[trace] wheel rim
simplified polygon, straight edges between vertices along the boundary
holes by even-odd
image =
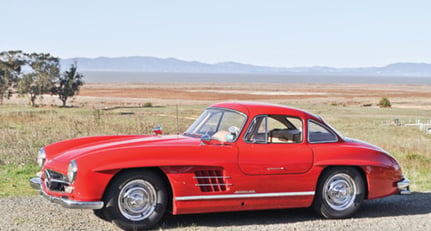
[[[354,202],[356,197],[357,191],[356,185],[354,179],[350,176],[346,174],[342,173],[343,174],[338,174],[334,175],[328,179],[325,183],[323,190],[323,198],[332,209],[340,211],[344,210],[350,207]]]
[[[153,212],[157,204],[157,195],[156,191],[154,187],[150,182],[140,179],[128,182],[120,191],[118,201],[119,209],[122,215],[126,218],[133,221],[140,221],[150,216]]]

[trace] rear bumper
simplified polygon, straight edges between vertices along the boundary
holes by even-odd
[[[83,201],[78,201],[70,200],[66,198],[50,196],[43,190],[41,178],[37,177],[38,178],[33,178],[30,180],[30,184],[32,188],[40,190],[40,194],[51,202],[59,204],[66,208],[79,209],[102,209],[104,205],[104,201],[93,201],[89,202]]]
[[[399,194],[403,195],[407,195],[411,194],[411,192],[409,188],[410,184],[410,183],[409,179],[405,178],[404,177],[401,181],[397,182],[397,187],[400,191],[399,190]]]

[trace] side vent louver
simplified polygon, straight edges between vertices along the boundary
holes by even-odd
[[[197,182],[196,186],[200,187],[201,192],[215,192],[226,191],[227,187],[231,185],[225,181],[231,177],[225,176],[224,177],[222,170],[201,170],[199,171],[195,171],[195,174],[194,178],[197,179],[198,184]]]

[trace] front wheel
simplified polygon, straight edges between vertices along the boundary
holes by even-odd
[[[352,216],[360,207],[364,201],[365,193],[365,184],[361,173],[356,168],[332,168],[322,174],[319,180],[312,208],[320,215],[326,218],[344,218]]]
[[[168,199],[167,187],[162,178],[157,174],[148,170],[135,170],[131,171],[125,172],[114,178],[107,190],[104,199],[106,206],[102,209],[103,213],[103,217],[110,220],[119,227],[125,230],[138,230],[149,229],[155,226],[161,219],[165,213]]]

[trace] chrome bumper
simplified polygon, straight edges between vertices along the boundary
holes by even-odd
[[[104,201],[98,201],[90,202],[78,201],[70,200],[66,198],[56,197],[48,195],[43,189],[42,185],[42,181],[41,178],[36,177],[38,178],[33,178],[30,180],[30,184],[32,188],[40,190],[40,194],[51,202],[59,204],[66,208],[79,209],[102,209],[104,205]]]
[[[397,182],[397,187],[400,191],[399,190],[399,194],[403,195],[407,195],[411,194],[411,192],[409,188],[410,184],[410,183],[409,179],[405,178],[404,177],[401,181]]]

